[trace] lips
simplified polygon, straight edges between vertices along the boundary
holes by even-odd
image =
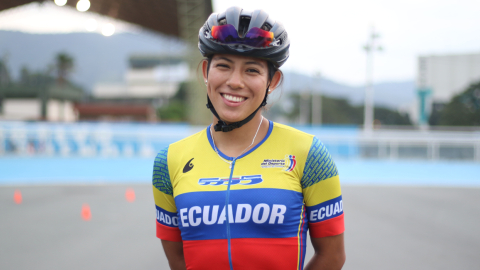
[[[227,94],[221,94],[224,99],[230,102],[237,103],[243,102],[243,101],[247,99],[247,98],[239,96],[235,96]]]

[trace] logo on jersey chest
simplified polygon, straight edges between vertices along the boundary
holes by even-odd
[[[232,177],[231,184],[229,185],[236,185],[238,184],[243,185],[254,185],[263,182],[262,175],[250,175],[248,176]],[[212,186],[228,185],[229,178],[200,178],[198,182],[199,185],[214,185]]]
[[[261,164],[262,169],[263,168],[281,168],[285,171],[289,172],[293,170],[295,168],[296,164],[296,160],[294,155],[286,155],[284,159],[264,159]]]

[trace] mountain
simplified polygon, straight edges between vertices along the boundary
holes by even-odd
[[[93,33],[47,34],[32,34],[8,31],[0,31],[0,57],[7,57],[7,66],[14,79],[19,77],[20,69],[24,66],[31,70],[38,71],[46,70],[48,65],[53,64],[55,55],[60,52],[66,52],[74,58],[75,66],[71,79],[77,84],[90,91],[97,82],[123,82],[125,74],[128,68],[128,57],[133,54],[182,54],[186,52],[186,45],[178,39],[164,35],[149,32],[133,33],[121,33],[108,37]],[[292,72],[285,72],[282,99],[288,98],[288,93],[302,91],[310,89],[332,97],[345,98],[355,105],[363,102],[364,92],[364,86],[350,86],[324,78],[318,78]],[[402,105],[412,102],[415,98],[415,86],[413,80],[403,82],[387,82],[374,85],[375,93],[375,104],[395,109]]]
[[[285,72],[283,86],[284,94],[295,92],[311,91],[335,98],[346,98],[351,104],[356,105],[363,103],[364,101],[365,86],[350,86],[333,81],[323,77],[320,78],[292,72]],[[401,82],[386,82],[374,84],[374,93],[375,104],[379,106],[383,106],[394,109],[398,109],[399,106],[413,102],[416,96],[415,91],[415,81],[403,81]]]
[[[121,33],[108,37],[95,33],[46,34],[32,34],[9,31],[0,31],[0,57],[7,57],[7,66],[14,79],[19,77],[20,69],[24,66],[31,70],[38,71],[46,70],[48,65],[52,64],[57,53],[66,52],[74,58],[75,66],[71,79],[77,84],[83,87],[90,91],[95,83],[101,81],[124,81],[124,75],[128,68],[128,57],[133,54],[180,54],[186,50],[185,44],[177,39],[163,35],[148,32],[136,33]]]

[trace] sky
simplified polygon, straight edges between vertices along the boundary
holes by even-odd
[[[480,17],[477,12],[480,8],[480,1],[464,0],[407,0],[399,1],[361,0],[314,1],[300,0],[291,1],[279,0],[213,0],[214,11],[222,11],[231,6],[236,5],[248,10],[263,9],[269,13],[271,17],[283,23],[291,40],[290,58],[282,68],[285,71],[294,71],[310,75],[321,75],[339,82],[355,86],[364,85],[366,80],[366,55],[362,46],[366,44],[373,26],[380,35],[378,43],[384,50],[374,52],[374,82],[415,80],[417,57],[425,55],[480,53]],[[115,24],[115,33],[126,32],[134,32],[139,29],[133,25],[88,12],[81,13],[70,7],[57,7],[52,3],[41,10],[37,4],[21,7],[14,12],[8,10],[0,13],[0,30],[14,30],[35,33],[62,33],[86,31],[85,24],[88,19],[96,18],[98,26],[96,32],[102,32],[102,25],[109,23]]]

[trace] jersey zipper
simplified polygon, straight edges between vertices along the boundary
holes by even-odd
[[[230,270],[233,270],[233,265],[231,251],[231,236],[230,229],[229,210],[229,199],[231,182],[235,165],[236,159],[235,157],[232,161],[231,166],[231,170],[227,188],[225,206],[226,212],[226,228],[227,232],[228,248],[228,254],[229,260]]]

